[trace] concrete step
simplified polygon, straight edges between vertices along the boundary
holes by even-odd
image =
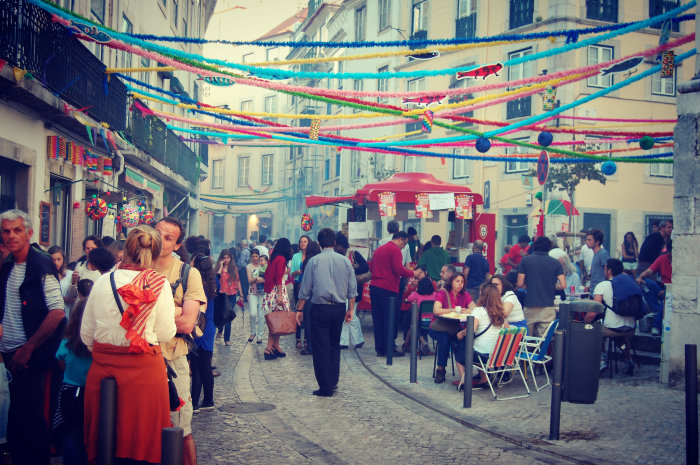
[[[661,348],[661,336],[653,336],[649,333],[644,333],[637,331],[633,339],[633,344],[636,349],[653,353],[657,353],[660,354]]]

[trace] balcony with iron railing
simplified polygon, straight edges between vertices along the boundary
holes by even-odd
[[[60,24],[52,21],[52,16],[46,11],[25,1],[19,0],[1,0],[0,5],[0,57],[10,65],[27,71],[45,87],[70,105],[77,108],[86,108],[85,113],[96,121],[108,124],[111,129],[121,131],[126,128],[127,89],[119,79],[113,78],[106,81],[105,64]]]
[[[156,160],[194,185],[198,183],[198,163],[197,156],[187,145],[182,142],[177,134],[167,128],[165,123],[158,118],[151,115],[143,115],[136,110],[132,115],[126,137],[138,148],[146,152]]]

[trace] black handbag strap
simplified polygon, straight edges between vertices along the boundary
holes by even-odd
[[[489,323],[489,324],[485,329],[474,336],[474,340],[475,339],[482,335],[491,327],[491,323]]]
[[[114,272],[113,270],[110,274],[110,280],[111,286],[113,293],[115,299],[119,310],[122,315],[124,314],[124,310],[119,294],[118,294],[114,276]]]

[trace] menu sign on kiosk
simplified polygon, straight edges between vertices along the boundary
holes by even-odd
[[[40,218],[39,229],[39,245],[49,247],[50,245],[51,213],[51,205],[46,202],[41,202],[40,205],[39,220]]]

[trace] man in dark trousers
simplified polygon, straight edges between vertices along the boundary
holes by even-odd
[[[331,398],[339,379],[340,353],[340,338],[343,321],[350,322],[353,316],[355,299],[357,295],[357,286],[354,270],[348,258],[335,252],[336,233],[331,229],[325,228],[318,232],[317,239],[323,251],[307,261],[298,295],[297,308],[297,322],[301,323],[304,304],[310,297],[312,305],[310,315],[311,342],[314,371],[320,389],[312,391],[314,395]]]
[[[393,356],[404,356],[403,352],[397,350],[394,345],[387,347],[387,328],[390,312],[396,312],[395,324],[392,336],[394,340],[398,333],[398,325],[401,302],[399,292],[401,277],[410,278],[416,274],[403,266],[402,251],[407,243],[407,233],[400,231],[393,234],[393,239],[375,250],[371,260],[370,270],[372,277],[370,283],[370,297],[371,301],[375,348],[377,356],[386,356],[387,351],[393,350]],[[393,296],[395,305],[390,308],[390,300]]]
[[[473,253],[466,258],[463,270],[463,274],[465,278],[466,286],[466,290],[471,296],[474,302],[478,301],[480,287],[490,276],[490,266],[483,254],[484,242],[480,240],[476,240],[473,244],[472,251]]]
[[[0,324],[3,330],[0,339],[0,353],[12,376],[7,437],[13,464],[49,464],[50,457],[48,424],[44,416],[46,375],[53,363],[65,322],[64,304],[55,267],[50,256],[43,252],[37,244],[32,245],[30,241],[33,232],[28,215],[21,210],[11,210],[0,214],[0,227],[4,244],[11,253],[11,257],[3,263],[0,272]]]

